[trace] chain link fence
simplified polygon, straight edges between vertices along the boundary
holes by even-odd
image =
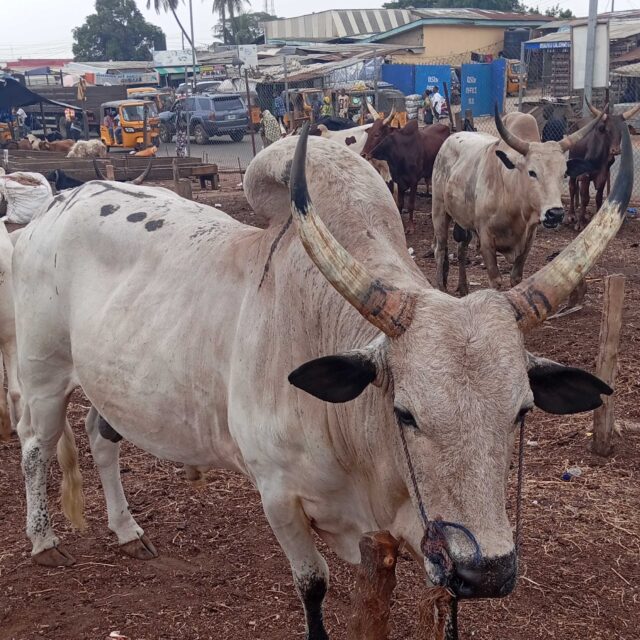
[[[308,72],[293,59],[288,62],[285,56],[282,66],[273,72],[274,80],[248,78],[249,91],[243,78],[232,81],[233,89],[244,104],[249,115],[246,129],[241,140],[223,135],[212,136],[205,144],[193,148],[191,153],[218,165],[221,170],[244,170],[256,154],[284,132],[308,119],[315,120],[324,114],[339,115],[340,88],[346,88],[349,99],[348,114],[358,124],[364,122],[367,112],[365,108],[367,99],[381,109],[381,93],[390,74],[384,72],[381,58],[376,64],[366,83],[349,81],[348,73],[336,78],[335,74],[318,72],[317,68]],[[525,49],[523,59],[505,61],[506,74],[503,113],[518,111],[529,113],[536,119],[543,141],[561,139],[585,123],[583,112],[583,93],[571,89],[570,51],[567,47],[555,46],[547,49]],[[466,88],[462,72],[471,64],[489,64],[496,61],[497,43],[482,50],[450,57],[429,59],[422,65],[391,65],[395,67],[415,67],[412,76],[410,69],[404,69],[410,79],[396,83],[405,95],[402,107],[410,118],[417,117],[424,121],[422,108],[424,91],[429,85],[420,80],[429,77],[422,68],[447,69],[447,81],[438,83],[440,91],[447,94],[451,113],[441,116],[441,122],[452,122],[457,129],[470,129],[498,136],[493,115],[473,116],[464,95]],[[640,101],[640,64],[622,65],[612,58],[609,91],[594,90],[592,103],[601,110],[607,102],[616,113],[629,110]],[[632,136],[635,166],[640,168],[640,136]],[[632,199],[640,201],[640,176],[637,168]],[[629,120],[632,133],[640,132],[640,114]],[[490,90],[489,86],[480,84],[474,89],[480,93]],[[617,160],[612,167],[612,179],[617,171]]]

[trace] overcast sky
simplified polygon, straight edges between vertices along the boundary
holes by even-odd
[[[13,2],[7,1],[1,2],[0,27],[0,61],[24,57],[71,57],[72,29],[82,24],[86,16],[93,12],[94,3],[89,0],[19,0]],[[276,15],[288,17],[333,8],[373,8],[381,6],[385,0],[295,0],[274,0]],[[216,21],[211,12],[211,0],[193,0],[195,38],[197,46],[206,46],[212,42],[211,30]],[[161,27],[167,36],[167,45],[169,49],[182,47],[180,33],[170,13],[158,15],[153,11],[146,9],[146,0],[135,0],[148,21]],[[525,0],[525,4],[537,6],[542,10],[559,2],[564,7],[569,8],[577,15],[587,15],[589,0]],[[616,10],[637,8],[638,2],[634,0],[615,0]],[[612,0],[599,0],[599,12],[610,11]],[[262,12],[264,0],[254,0],[248,8]],[[181,19],[188,23],[188,0],[179,11]]]

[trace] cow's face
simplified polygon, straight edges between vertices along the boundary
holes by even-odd
[[[479,544],[479,556],[469,538],[453,527],[445,529],[448,552],[454,564],[454,576],[449,580],[443,575],[439,563],[430,557],[424,559],[428,575],[433,584],[446,584],[462,598],[507,596],[515,584],[517,570],[512,528],[506,512],[507,478],[520,418],[536,404],[549,411],[567,413],[590,409],[608,387],[589,374],[545,361],[541,368],[528,356],[511,307],[500,293],[486,290],[458,299],[430,290],[418,295],[414,318],[406,332],[397,338],[380,338],[365,349],[312,361],[293,372],[289,379],[295,385],[327,401],[345,402],[360,394],[371,383],[381,387],[373,392],[383,394],[387,413],[379,418],[379,438],[386,448],[393,447],[397,473],[402,477],[408,498],[400,499],[393,533],[402,537],[419,558],[422,533],[419,511],[400,435],[403,431],[415,472],[415,476],[428,516],[464,526]]]
[[[513,174],[519,186],[512,191],[525,200],[527,209],[531,214],[530,222],[540,222],[547,228],[554,228],[562,222],[564,211],[562,200],[563,183],[566,175],[571,175],[575,172],[582,173],[584,162],[579,160],[567,161],[559,143],[554,141],[550,141],[543,143],[529,143],[529,151],[525,156],[511,149],[509,151],[497,150],[496,155],[508,172]]]
[[[370,128],[366,130],[366,139],[365,144],[361,153],[362,157],[368,160],[375,156],[375,152],[387,136],[392,132],[392,128],[389,124],[385,124],[385,120],[381,119],[377,119]]]
[[[609,156],[614,157],[620,154],[621,148],[621,134],[624,121],[622,115],[612,115],[606,114],[595,130],[595,138],[598,143],[608,148]]]

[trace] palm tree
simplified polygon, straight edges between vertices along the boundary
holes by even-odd
[[[223,42],[223,44],[227,44],[226,14],[227,4],[228,0],[213,0],[213,4],[212,9],[213,13],[218,13],[220,17],[222,28],[221,27]]]
[[[243,8],[246,3],[250,4],[249,0],[226,0],[226,6],[229,12],[231,29],[233,36],[234,40],[234,44],[238,44],[237,37],[237,30],[235,22],[235,14],[241,12]],[[214,0],[214,4],[218,0]]]
[[[179,5],[181,0],[147,0],[147,9],[149,9],[152,5],[157,13],[164,11],[171,11],[182,33],[192,49],[196,49],[193,43],[189,34],[182,24],[177,15],[176,10]]]

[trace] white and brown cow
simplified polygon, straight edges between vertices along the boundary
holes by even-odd
[[[487,289],[458,300],[431,287],[407,251],[402,224],[389,190],[370,165],[337,143],[306,135],[278,141],[260,153],[248,167],[244,185],[249,204],[270,222],[265,230],[244,225],[217,210],[158,189],[96,181],[60,195],[54,206],[32,222],[16,244],[14,266],[19,364],[25,410],[19,428],[27,496],[27,530],[35,562],[60,566],[74,562],[53,531],[46,501],[47,466],[63,433],[59,456],[63,470],[63,507],[74,523],[82,526],[82,490],[75,447],[66,424],[66,409],[72,390],[80,385],[95,408],[126,439],[158,457],[184,463],[237,470],[249,477],[259,491],[266,517],[289,560],[306,615],[309,640],[326,640],[321,607],[328,583],[328,569],[314,542],[313,530],[345,561],[359,562],[359,537],[368,530],[387,529],[421,560],[432,583],[448,585],[459,597],[506,596],[516,583],[517,564],[505,493],[517,421],[535,405],[559,414],[596,408],[610,388],[588,373],[527,355],[522,331],[547,318],[591,266],[619,227],[631,192],[633,172],[629,135],[625,136],[620,173],[608,201],[583,235],[543,270],[505,294]],[[142,531],[128,510],[118,473],[117,446],[103,439],[113,453],[96,458],[109,507],[109,524],[122,543],[146,549]],[[415,468],[416,483],[428,513],[465,527],[479,546],[453,528],[443,529],[452,574],[442,575],[439,555],[421,555],[423,528],[402,442],[403,437]]]
[[[437,265],[437,287],[446,291],[449,266],[447,247],[449,223],[454,220],[454,239],[459,242],[458,255],[459,279],[458,290],[463,296],[468,293],[466,273],[466,251],[473,234],[477,235],[481,254],[486,266],[491,286],[497,289],[501,288],[501,277],[497,264],[497,253],[503,254],[512,265],[511,287],[521,282],[525,262],[540,223],[547,228],[553,228],[562,222],[564,211],[561,195],[565,175],[578,175],[584,171],[584,160],[566,160],[565,153],[595,126],[596,120],[560,142],[552,141],[542,143],[536,120],[529,114],[511,113],[503,121],[496,108],[495,121],[502,140],[487,134],[462,132],[453,135],[444,142],[437,156],[433,172],[433,201],[432,216],[435,238],[434,249]]]

